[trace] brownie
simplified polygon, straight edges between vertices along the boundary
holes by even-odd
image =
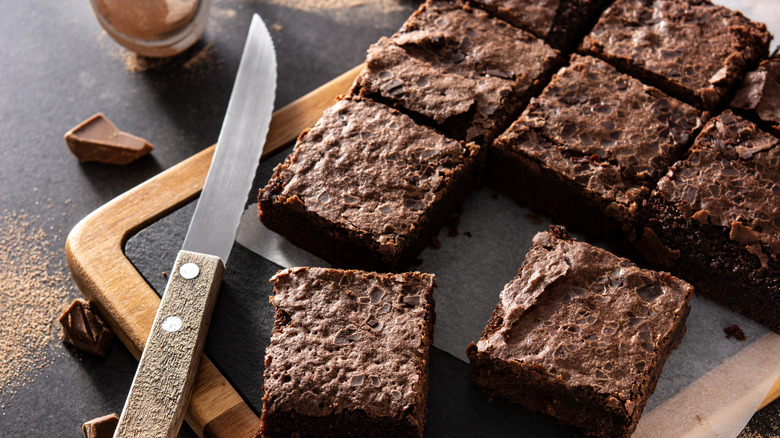
[[[567,52],[573,50],[590,30],[598,19],[600,14],[612,0],[468,0],[472,4],[486,10],[517,27],[524,29],[543,39],[554,48]]]
[[[467,350],[472,381],[483,388],[490,398],[497,395],[581,428],[585,434],[608,437],[628,437],[633,432],[667,358],[683,337],[693,287],[667,273],[638,268],[630,261],[585,243],[570,239],[563,228],[552,226],[551,231],[537,234],[518,274],[501,292],[500,300],[479,341],[470,344]]]
[[[643,210],[644,233],[638,245],[652,262],[669,266],[676,274],[694,284],[700,293],[780,333],[780,202],[780,140],[758,128],[752,123],[727,110],[705,126],[685,160],[675,163],[648,200]]]
[[[361,271],[318,268],[293,268],[281,271],[273,277],[274,291],[271,301],[276,310],[275,322],[265,359],[263,407],[261,433],[263,437],[422,437],[429,378],[428,366],[435,314],[432,293],[435,286],[434,275],[417,273],[381,274]]]
[[[755,67],[759,60],[766,57],[771,37],[764,24],[751,21],[738,12],[712,4],[707,0],[617,0],[603,14],[591,33],[584,40],[580,49],[584,52],[605,59],[623,71],[635,76],[677,98],[703,109],[713,111],[723,106],[736,86],[740,84],[745,73]]]
[[[274,171],[272,178],[259,194],[259,217],[267,227],[280,233],[297,245],[338,266],[383,271],[398,271],[410,264],[478,182],[483,160],[480,146],[450,139],[429,128],[417,125],[411,118],[381,104],[355,98],[344,98],[326,111],[314,127],[302,133],[292,153]]]
[[[485,11],[446,1],[429,1],[420,7],[390,39],[384,38],[369,48],[365,69],[355,82],[352,92],[391,105],[454,138],[483,143],[492,139],[507,126],[533,94],[537,94],[561,62],[557,52],[539,39],[498,19],[489,17]]]
[[[702,123],[699,111],[627,75],[620,73],[607,63],[596,58],[574,54],[569,66],[561,69],[538,98],[533,99],[517,121],[495,141],[490,155],[487,180],[493,187],[507,192],[521,201],[595,237],[616,236],[618,242],[626,235],[631,237],[637,223],[639,206],[669,165],[684,154]]]
[[[776,135],[780,135],[780,50],[776,50],[772,57],[761,62],[757,70],[748,73],[745,77],[742,87],[737,92],[731,103],[731,107],[772,131]]]

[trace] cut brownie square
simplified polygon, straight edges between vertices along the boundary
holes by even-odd
[[[593,236],[602,237],[618,236],[617,241],[634,232],[641,203],[670,164],[684,154],[702,123],[698,110],[617,71],[607,63],[593,57],[573,55],[570,66],[561,69],[538,98],[533,99],[517,121],[495,141],[490,156],[487,180],[493,186],[508,193],[557,219]]]
[[[780,199],[780,140],[727,110],[709,122],[698,137],[687,159],[676,163],[662,179],[643,209],[644,232],[638,246],[652,262],[668,266],[679,276],[693,283],[700,293],[780,333]]]
[[[272,278],[275,295],[270,299],[276,310],[274,327],[265,359],[263,408],[261,432],[265,437],[422,437],[429,379],[428,366],[435,314],[432,292],[435,287],[434,275],[417,273],[387,274],[319,268],[294,268],[282,271]]]
[[[567,52],[571,51],[579,44],[583,37],[593,26],[598,19],[600,14],[612,0],[469,0],[470,3],[487,10],[498,17],[516,26],[526,30],[543,39],[554,48]]]
[[[581,428],[586,434],[608,437],[627,437],[633,432],[667,358],[683,337],[693,287],[669,274],[639,268],[628,260],[568,237],[564,228],[552,226],[551,231],[537,234],[518,274],[501,292],[500,301],[478,342],[468,345],[471,379],[491,396],[497,395]]]
[[[737,92],[731,103],[732,108],[742,113],[756,122],[770,130],[776,135],[780,135],[780,48],[769,59],[761,62],[757,70],[748,73],[745,77],[742,87]]]
[[[761,58],[766,58],[771,37],[764,24],[751,21],[738,12],[712,4],[707,0],[617,0],[603,14],[591,33],[583,41],[580,50],[608,61],[623,71],[635,76],[677,98],[705,110],[716,110],[724,104],[734,88],[740,84],[745,73],[755,67]]]
[[[479,146],[446,138],[432,129],[417,125],[411,118],[381,104],[354,98],[345,98],[326,111],[314,127],[302,133],[293,151],[282,164],[277,166],[271,179],[259,195],[259,215],[265,226],[285,236],[293,243],[339,266],[384,271],[398,271],[409,265],[477,183],[482,160]]]
[[[393,106],[440,130],[450,137],[481,142],[489,141],[505,128],[532,96],[538,92],[561,62],[557,52],[539,39],[498,19],[492,18],[484,11],[445,1],[428,1],[417,10],[391,39],[384,38],[369,48],[365,69],[355,82],[352,92]]]

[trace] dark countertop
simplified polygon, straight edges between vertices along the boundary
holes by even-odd
[[[79,436],[82,422],[122,409],[137,363],[119,341],[115,341],[106,358],[96,358],[62,345],[58,339],[59,325],[50,323],[74,298],[82,296],[64,270],[64,242],[68,232],[79,220],[109,200],[216,142],[252,12],[259,12],[268,25],[277,48],[279,79],[276,105],[277,109],[363,61],[367,47],[381,36],[393,33],[415,7],[415,2],[328,1],[329,8],[313,9],[314,1],[285,1],[215,0],[207,33],[195,47],[181,56],[150,68],[112,41],[98,25],[86,0],[9,2],[0,18],[2,64],[0,71],[0,208],[4,215],[3,235],[23,242],[22,251],[4,251],[13,258],[24,259],[31,249],[41,253],[51,266],[27,272],[2,258],[0,300],[19,304],[13,313],[9,306],[0,306],[0,355],[18,348],[25,363],[0,381],[0,436]],[[104,112],[120,129],[145,138],[156,146],[152,154],[130,165],[82,164],[70,153],[62,137],[65,132],[96,112]],[[780,432],[780,402],[776,401],[753,417],[743,436],[777,436]],[[27,296],[11,301],[11,288],[20,277],[25,287],[39,285],[26,276],[44,276],[51,275]],[[22,341],[23,325],[52,335],[37,346]],[[8,230],[9,217],[12,223],[26,222],[30,227]],[[8,370],[8,363],[3,361],[0,373]]]

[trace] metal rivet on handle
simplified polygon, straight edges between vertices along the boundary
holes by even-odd
[[[186,279],[193,279],[199,275],[199,267],[194,263],[189,262],[182,265],[180,268],[179,272],[182,277]]]
[[[167,331],[172,333],[177,331],[182,328],[183,322],[179,317],[175,316],[169,316],[163,321],[162,326],[163,330]]]

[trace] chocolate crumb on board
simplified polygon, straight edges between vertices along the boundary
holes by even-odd
[[[434,235],[431,239],[431,241],[430,246],[435,249],[440,249],[441,247],[441,243],[437,237],[435,236]]]
[[[746,341],[746,336],[744,332],[736,323],[730,326],[723,329],[727,339],[731,339],[733,337],[739,341]]]
[[[139,137],[120,131],[103,113],[97,113],[67,132],[64,137],[72,153],[82,162],[95,161],[110,164],[117,164],[122,165],[127,164],[151,152],[154,147],[147,141]]]
[[[118,424],[119,418],[116,412],[108,415],[96,418],[87,422],[82,425],[82,430],[85,438],[112,438]]]
[[[104,357],[110,345],[113,338],[113,333],[110,329],[87,301],[82,299],[76,299],[60,317],[59,321],[63,328],[61,338],[65,342],[83,351],[99,356]]]

